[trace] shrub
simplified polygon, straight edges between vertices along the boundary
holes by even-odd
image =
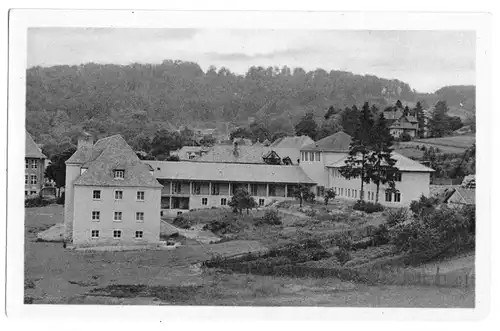
[[[401,223],[405,222],[408,218],[408,210],[405,208],[398,208],[400,209],[393,210],[389,210],[386,222],[388,226],[394,226]]]
[[[335,199],[336,195],[336,194],[333,188],[330,188],[326,190],[324,197],[324,201],[325,205],[327,205],[329,201]]]
[[[266,224],[269,225],[281,225],[282,223],[281,219],[277,211],[275,210],[266,210],[263,217],[256,219],[254,223],[257,226]]]
[[[351,237],[346,233],[342,233],[336,237],[335,240],[335,245],[339,247],[347,250],[351,250],[353,246],[353,242]]]
[[[375,229],[372,237],[373,245],[374,246],[379,246],[384,245],[390,242],[390,236],[389,232],[387,228],[384,224],[381,224]]]
[[[430,197],[428,198],[423,195],[422,194],[417,202],[417,200],[413,200],[410,204],[410,209],[412,212],[414,216],[418,217],[423,216],[434,211],[435,207],[439,202],[439,199],[435,197]]]
[[[313,209],[306,209],[304,213],[305,213],[306,216],[311,217],[315,217],[317,213],[317,211]]]
[[[402,134],[400,139],[402,140],[400,141],[411,141],[412,139],[412,138],[409,134],[405,132],[405,133]]]
[[[304,194],[304,200],[309,203],[315,203],[315,201],[316,197],[314,193],[309,191],[309,192],[306,193],[308,194]]]
[[[235,220],[231,221],[232,220],[223,219],[225,220],[214,220],[207,224],[203,227],[203,230],[221,234],[234,233],[238,233],[243,227],[240,223]]]
[[[25,199],[25,208],[38,207],[42,207],[51,204],[51,201],[43,198],[39,196],[33,196],[35,197],[30,197]]]
[[[334,255],[337,259],[342,265],[349,261],[351,258],[351,256],[350,251],[344,248],[341,248],[335,252]]]
[[[379,212],[384,210],[384,207],[379,203],[374,203],[368,202],[361,200],[359,200],[354,204],[353,209],[355,210],[362,211],[368,213]]]
[[[182,229],[189,229],[192,225],[192,224],[191,220],[187,219],[182,216],[178,215],[180,216],[175,217],[173,221],[173,224],[177,227],[181,228]]]
[[[475,206],[464,206],[460,211],[461,213],[469,223],[469,231],[471,234],[475,234],[476,224],[476,210]]]

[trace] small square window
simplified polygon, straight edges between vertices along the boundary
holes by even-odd
[[[401,182],[402,180],[402,173],[399,172],[395,174],[395,181]]]
[[[115,200],[122,200],[123,198],[123,191],[115,191]]]
[[[91,233],[91,238],[98,238],[99,236],[99,230],[92,230]]]
[[[113,238],[117,239],[121,238],[122,231],[120,230],[114,230],[113,233]]]
[[[265,202],[265,200],[263,199],[259,199],[259,206],[264,206]]]
[[[101,191],[99,190],[93,190],[93,199],[96,200],[100,200],[101,198]]]
[[[139,239],[143,238],[143,231],[135,231],[135,238]]]
[[[122,221],[122,212],[114,212],[114,221]]]
[[[123,179],[124,177],[124,170],[115,170],[114,173],[114,178],[117,179]]]
[[[137,200],[140,201],[144,201],[145,197],[145,192],[143,191],[138,191],[137,194]]]
[[[227,199],[225,198],[221,198],[221,205],[223,206],[227,205]]]
[[[207,205],[208,203],[208,199],[206,198],[202,198],[202,205]]]
[[[138,221],[143,222],[144,220],[144,212],[136,212],[136,221]]]
[[[100,211],[92,211],[92,220],[95,221],[99,221],[100,219]]]
[[[31,175],[30,178],[30,184],[32,185],[36,185],[38,183],[37,176],[35,175]]]

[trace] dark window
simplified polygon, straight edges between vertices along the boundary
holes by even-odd
[[[202,205],[207,205],[208,203],[208,199],[206,198],[202,198]]]
[[[391,202],[392,198],[392,192],[388,191],[386,191],[385,194],[385,201],[390,202]]]
[[[121,230],[114,230],[113,233],[113,237],[116,238],[121,238]]]
[[[92,220],[98,221],[99,219],[100,221],[100,211],[92,211]]]
[[[93,199],[97,199],[95,200],[101,199],[101,191],[99,190],[94,190],[93,193]]]
[[[135,231],[135,238],[143,238],[143,231]]]
[[[212,190],[211,194],[214,195],[219,195],[220,191],[220,184],[216,183],[217,184],[212,184],[212,186],[211,190]]]
[[[400,192],[396,192],[394,195],[394,202],[400,202],[401,200],[401,196]]]
[[[145,197],[145,195],[144,191],[138,191],[137,194],[137,200],[142,201],[144,201]]]
[[[117,179],[123,179],[124,177],[124,170],[115,170],[114,173],[114,178]]]
[[[94,238],[98,238],[99,236],[99,230],[92,230],[91,233],[91,237]]]
[[[221,198],[221,205],[225,206],[226,204],[227,206],[227,199],[225,198]]]
[[[263,199],[259,199],[259,206],[264,206],[265,200]]]
[[[123,199],[123,191],[115,191],[115,198],[116,200],[120,200]]]

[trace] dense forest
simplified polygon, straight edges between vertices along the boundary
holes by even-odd
[[[383,109],[398,99],[411,106],[421,100],[425,106],[432,106],[438,100],[446,100],[451,110],[458,109],[466,113],[474,110],[474,86],[445,87],[432,94],[419,94],[404,82],[367,75],[363,76],[341,71],[326,71],[322,69],[307,72],[301,68],[275,67],[251,67],[245,75],[238,75],[225,68],[210,67],[205,73],[196,63],[167,60],[160,64],[103,65],[91,63],[77,66],[34,67],[27,70],[26,126],[37,142],[42,144],[70,142],[77,132],[83,129],[99,136],[121,133],[128,141],[139,135],[152,136],[160,129],[172,130],[181,125],[189,125],[193,127],[226,129],[247,123],[252,117],[272,132],[294,133],[294,127],[304,114],[312,113],[315,118],[322,119],[330,106],[340,109],[369,102]]]

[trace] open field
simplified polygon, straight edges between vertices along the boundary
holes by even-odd
[[[440,288],[429,286],[374,286],[344,281],[333,278],[325,279],[278,277],[221,273],[216,270],[200,268],[200,262],[208,259],[214,254],[234,254],[250,243],[269,246],[273,237],[283,237],[284,229],[296,227],[299,231],[322,232],[329,230],[334,231],[336,226],[330,229],[326,223],[305,215],[292,206],[282,213],[283,224],[279,226],[268,226],[252,232],[250,225],[239,237],[217,244],[203,245],[192,239],[178,238],[184,246],[172,251],[158,251],[82,252],[64,249],[61,243],[36,241],[36,233],[62,221],[63,208],[59,205],[47,207],[26,209],[25,231],[25,300],[32,303],[89,304],[140,304],[157,305],[180,304],[280,306],[344,306],[423,307],[474,307],[474,290],[465,288]],[[354,215],[353,224],[379,223],[381,214],[365,221]],[[347,204],[336,200],[327,209],[349,208]],[[291,234],[281,239],[287,242],[294,240],[300,236]],[[209,219],[216,215],[224,217],[225,211],[211,211]],[[322,210],[322,205],[314,205],[314,209]],[[266,238],[259,242],[259,234]],[[255,241],[243,240],[256,237]],[[263,211],[255,211],[255,216]]]
[[[399,149],[402,149],[406,147],[413,147],[425,145],[427,147],[436,147],[440,149],[442,153],[462,153],[468,148],[472,146],[475,142],[475,135],[465,134],[467,135],[462,135],[447,137],[438,138],[416,139],[412,141],[399,143]]]

